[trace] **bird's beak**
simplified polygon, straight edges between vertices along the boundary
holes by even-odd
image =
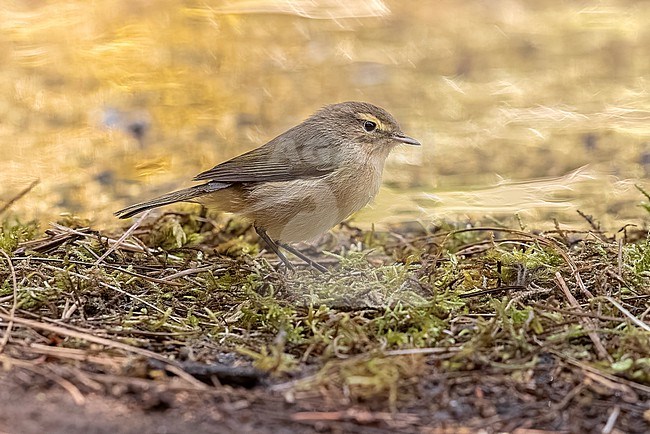
[[[415,139],[412,138],[401,133],[397,133],[392,135],[392,138],[397,141],[403,143],[411,145],[420,146],[421,144],[420,142]]]

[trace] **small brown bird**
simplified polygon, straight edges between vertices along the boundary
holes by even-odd
[[[384,163],[391,150],[398,144],[421,145],[418,141],[405,135],[394,118],[382,108],[363,102],[344,102],[326,106],[301,123],[260,147],[224,162],[196,176],[194,181],[208,181],[202,184],[170,193],[147,202],[133,205],[115,213],[119,218],[127,218],[146,210],[178,202],[196,202],[241,215],[251,220],[258,234],[289,268],[294,268],[279,249],[278,244],[321,271],[327,270],[286,243],[309,240],[330,229],[367,204],[377,193],[380,187]]]

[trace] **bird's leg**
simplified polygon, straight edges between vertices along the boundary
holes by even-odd
[[[327,271],[329,270],[322,265],[316,262],[292,246],[288,244],[283,244],[281,243],[278,245],[296,256],[305,262],[313,268],[323,273],[329,272]]]
[[[287,267],[287,269],[293,270],[295,269],[293,265],[280,250],[279,247],[283,248],[296,256],[313,268],[323,273],[327,272],[329,270],[290,245],[277,243],[271,239],[263,228],[256,226],[254,226],[256,232]]]
[[[277,244],[271,239],[263,228],[256,226],[254,226],[256,232],[265,242],[269,247],[278,257],[285,265],[288,269],[293,271],[295,268],[293,265],[280,250]]]

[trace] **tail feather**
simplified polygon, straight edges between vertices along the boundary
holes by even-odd
[[[215,182],[208,182],[208,183],[172,192],[146,202],[135,204],[113,213],[121,219],[125,219],[147,210],[174,203],[179,202],[186,202],[198,197],[208,194],[212,192],[226,188],[232,185],[231,183]]]

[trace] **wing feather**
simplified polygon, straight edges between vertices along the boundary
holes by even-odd
[[[233,158],[197,175],[193,180],[198,181],[212,181],[237,183],[273,181],[288,181],[308,177],[318,177],[326,175],[335,170],[337,166],[334,158],[330,158],[322,152],[317,152],[320,148],[309,147],[302,145],[309,142],[309,137],[300,137],[296,140],[287,140],[287,135],[290,131],[260,147]]]

